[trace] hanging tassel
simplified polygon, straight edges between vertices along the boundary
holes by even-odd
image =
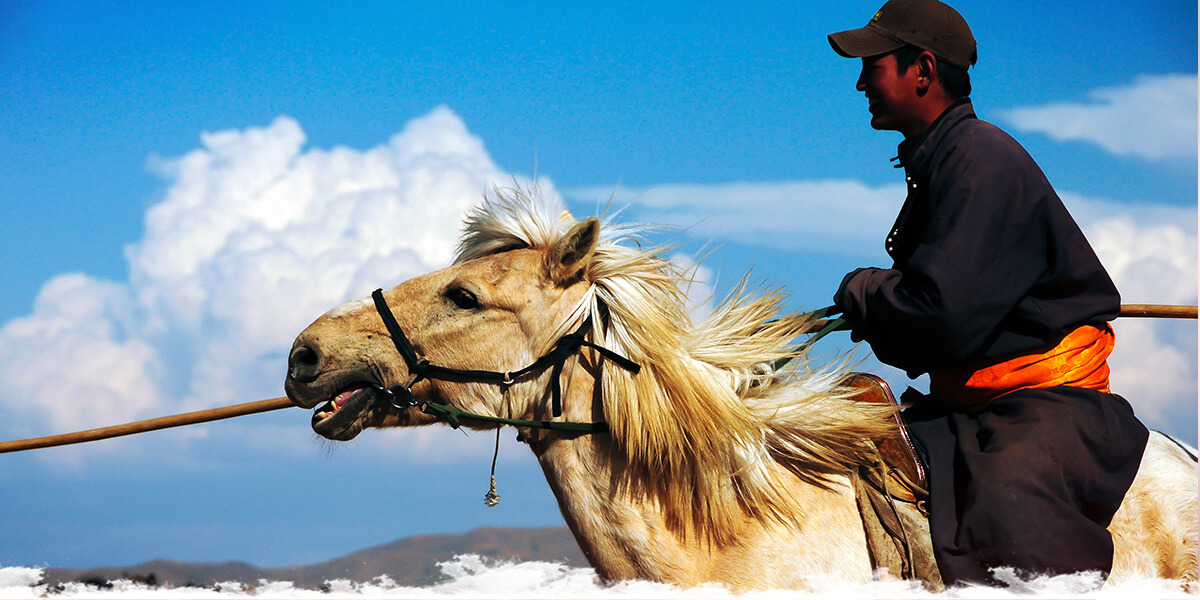
[[[484,500],[484,504],[489,507],[494,507],[498,505],[500,501],[500,496],[496,490],[495,467],[498,454],[500,435],[500,428],[497,428],[496,444],[491,469],[491,474],[490,489],[485,495]]]

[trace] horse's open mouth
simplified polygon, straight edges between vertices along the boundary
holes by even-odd
[[[347,387],[329,401],[315,409],[312,419],[312,429],[318,434],[330,439],[343,441],[351,439],[362,431],[366,412],[377,396],[374,388],[365,383],[358,383]]]

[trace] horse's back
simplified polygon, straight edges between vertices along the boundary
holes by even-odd
[[[1194,450],[1158,432],[1151,433],[1138,473],[1120,508],[1114,516],[1109,529],[1114,539],[1114,561],[1110,583],[1151,577],[1197,581],[1197,538],[1200,527],[1197,499],[1198,488],[1196,455]]]

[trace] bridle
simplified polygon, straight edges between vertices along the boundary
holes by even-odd
[[[590,315],[577,330],[560,338],[551,350],[526,367],[510,372],[502,372],[444,367],[420,358],[395,318],[380,288],[371,293],[375,306],[387,329],[397,350],[405,362],[412,379],[406,384],[402,383],[386,388],[375,383],[371,386],[387,397],[392,406],[402,410],[415,407],[425,413],[444,419],[456,430],[459,426],[459,418],[466,418],[509,425],[579,433],[595,433],[609,431],[605,422],[586,422],[538,421],[502,418],[465,412],[450,404],[441,404],[427,400],[418,402],[410,389],[423,379],[462,382],[490,383],[507,386],[548,367],[552,368],[550,384],[553,417],[560,417],[562,412],[560,379],[566,360],[584,346],[591,348],[635,376],[642,367],[629,359],[585,339],[585,333],[593,326]]]

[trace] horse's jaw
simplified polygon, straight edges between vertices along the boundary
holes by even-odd
[[[377,420],[389,407],[386,401],[370,382],[353,378],[338,378],[328,382],[323,378],[313,382],[303,384],[288,380],[284,390],[295,405],[313,410],[311,425],[315,433],[330,440],[347,441],[357,436],[373,420]]]
[[[403,410],[393,405],[380,382],[381,378],[401,380],[402,375],[394,375],[355,357],[332,362],[316,374],[303,378],[289,377],[284,386],[285,393],[296,406],[312,410],[311,425],[314,432],[323,437],[335,441],[349,441],[370,427],[387,427],[423,424],[424,415],[414,409]]]
[[[340,387],[340,392],[321,395],[299,390],[296,386],[284,386],[294,403],[305,408],[312,408],[311,427],[316,434],[333,441],[350,441],[366,429],[428,425],[438,422],[436,418],[425,414],[416,408],[400,409],[392,405],[385,393],[368,383],[357,383]],[[314,397],[318,399],[299,400]]]
[[[378,400],[379,395],[373,387],[356,385],[338,394],[333,398],[314,410],[311,423],[314,432],[328,439],[338,441],[347,441],[357,436],[365,427],[365,422],[369,407]]]

